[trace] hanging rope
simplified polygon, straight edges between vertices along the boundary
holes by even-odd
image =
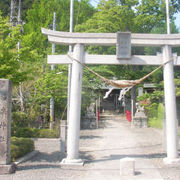
[[[107,84],[112,86],[115,87],[120,88],[124,88],[131,87],[131,88],[136,85],[141,83],[143,81],[149,77],[164,66],[166,64],[171,61],[173,60],[170,60],[161,65],[157,68],[151,72],[140,79],[136,80],[110,80],[102,76],[96,72],[94,71],[84,64],[80,62],[76,59],[74,58],[69,54],[66,55],[70,58],[70,59],[75,61],[82,65],[83,66],[91,72],[97,76]]]

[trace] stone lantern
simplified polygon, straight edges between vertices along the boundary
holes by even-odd
[[[147,126],[147,117],[144,112],[144,107],[141,107],[137,102],[136,107],[137,108],[134,118],[133,116],[133,121],[131,122],[131,126],[134,128],[147,128],[148,124]]]

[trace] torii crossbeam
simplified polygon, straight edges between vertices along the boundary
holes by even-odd
[[[84,52],[84,45],[116,46],[116,33],[77,33],[61,32],[49,30],[42,28],[42,33],[48,36],[48,40],[53,43],[59,44],[70,45],[74,45],[74,50],[71,56],[76,59],[80,62],[73,61],[66,55],[48,55],[48,64],[68,64],[72,63],[71,92],[70,93],[69,121],[68,128],[67,151],[67,157],[61,162],[67,164],[83,164],[83,161],[79,157],[79,142],[80,122],[81,100],[82,78],[82,71],[83,69],[80,63],[90,64],[106,64],[110,65],[114,64],[119,65],[127,64],[132,65],[161,65],[167,61],[172,60],[168,63],[164,65],[164,81],[165,101],[166,123],[166,130],[167,158],[164,159],[166,163],[170,163],[179,162],[178,153],[178,141],[177,124],[176,105],[176,101],[174,79],[174,73],[173,66],[180,66],[180,57],[175,54],[172,54],[172,47],[180,47],[180,34],[172,34],[168,35],[162,34],[131,34],[131,46],[149,46],[162,47],[162,54],[158,54],[155,56],[149,56],[137,55],[131,56],[131,59],[123,59],[119,60],[115,55],[90,55]]]

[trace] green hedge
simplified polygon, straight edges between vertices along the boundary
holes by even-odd
[[[17,128],[12,131],[12,136],[18,137],[31,138],[57,138],[59,137],[59,133],[56,131],[47,129],[43,129],[29,128]]]
[[[11,137],[11,160],[14,161],[16,160],[14,159],[16,159],[23,156],[28,153],[33,151],[34,149],[34,141],[30,139],[26,138],[23,138]]]

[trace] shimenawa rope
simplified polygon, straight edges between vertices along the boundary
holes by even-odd
[[[107,84],[115,87],[120,88],[132,87],[136,85],[141,83],[143,81],[149,77],[161,68],[166,64],[171,61],[172,61],[172,59],[164,63],[158,67],[148,74],[141,78],[137,80],[110,80],[102,76],[96,72],[91,69],[87,66],[71,56],[72,55],[68,54],[67,55],[70,59],[75,61],[82,65],[83,66],[91,72],[97,76]]]

